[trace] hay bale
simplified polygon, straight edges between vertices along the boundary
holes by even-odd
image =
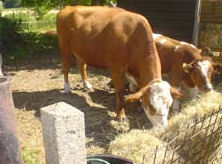
[[[179,131],[186,131],[187,127],[195,121],[201,119],[204,115],[209,114],[214,110],[217,109],[219,109],[220,106],[222,106],[222,94],[218,92],[214,91],[212,91],[208,93],[199,98],[188,103],[183,106],[181,110],[182,110],[182,112],[171,117],[169,121],[169,125],[165,128],[158,132],[157,137],[160,138],[164,139],[165,138],[175,138],[175,137]]]
[[[221,44],[222,34],[222,25],[220,24],[203,23],[201,23],[200,30],[200,36],[199,43],[200,47],[204,47],[209,46],[213,48],[222,48],[222,42]]]
[[[222,159],[222,143],[220,143],[220,145],[217,151],[216,150],[212,156],[212,158],[211,163],[216,164],[221,163]]]
[[[149,164],[153,163],[156,147],[158,146],[157,152],[156,155],[156,163],[162,163],[165,154],[166,148],[166,143],[163,142],[157,138],[151,135],[149,131],[147,130],[133,130],[129,132],[124,134],[119,135],[115,140],[111,142],[109,147],[108,152],[114,155],[122,156],[130,159],[137,163],[141,163],[144,162],[144,164]],[[170,161],[172,157],[172,151],[169,149],[167,154],[165,158],[166,162]],[[177,156],[176,153],[174,157]]]
[[[200,120],[203,116],[207,114],[211,114],[215,109],[219,109],[219,106],[222,106],[222,94],[214,91],[204,95],[198,99],[191,102],[183,106],[181,113],[172,117],[169,121],[169,126],[164,129],[157,134],[157,137],[162,139],[164,141],[170,138],[176,138],[173,147],[176,147],[182,145],[179,154],[181,154],[187,159],[194,161],[199,161],[199,155],[201,155],[203,161],[212,157],[217,148],[213,148],[217,144],[222,144],[215,141],[222,137],[220,133],[216,133],[209,138],[203,140],[207,134],[209,136],[213,129],[217,129],[219,125],[219,122],[216,123],[214,127],[212,126],[207,129],[199,130],[203,127],[207,127],[209,123],[210,119],[206,120],[203,124],[198,124],[194,128],[190,126],[194,125],[196,120]],[[216,117],[221,118],[222,116],[221,111],[218,116],[214,115],[211,119],[211,123],[215,121]],[[191,139],[190,138],[193,134],[198,133],[196,136]],[[211,148],[214,149],[212,152],[208,152]]]
[[[177,146],[181,147],[174,156],[181,155],[182,159],[186,159],[191,161],[199,161],[199,157],[194,155],[199,151],[202,156],[203,154],[202,161],[209,159],[216,161],[221,159],[221,154],[216,157],[215,154],[221,147],[221,142],[214,142],[220,138],[221,138],[221,134],[217,133],[204,141],[205,142],[199,142],[206,136],[206,131],[202,130],[196,136],[191,139],[189,139],[193,134],[195,132],[198,132],[201,126],[206,126],[207,122],[202,125],[198,125],[195,127],[195,131],[192,128],[186,129],[195,123],[195,120],[200,120],[204,115],[212,113],[213,110],[219,108],[219,106],[222,106],[222,94],[214,91],[213,91],[193,101],[184,105],[182,109],[182,112],[171,117],[169,121],[169,125],[165,128],[154,128],[150,130],[133,130],[128,133],[123,134],[119,136],[111,143],[108,151],[112,154],[126,157],[138,163],[142,162],[144,156],[145,154],[145,164],[152,163],[156,146],[158,145],[159,149],[156,160],[157,159],[156,163],[161,163],[163,159],[163,155],[166,149],[166,145],[165,141],[176,139],[170,146],[171,149],[175,149]],[[166,156],[166,162],[172,159],[172,150],[169,150]],[[219,125],[218,121],[213,128],[217,129]],[[207,135],[212,131],[212,126],[208,131]],[[216,115],[211,120],[212,123],[216,118]],[[211,152],[207,151],[211,148],[215,149]],[[218,116],[219,118],[222,117],[221,111]],[[184,142],[185,135],[188,140]],[[199,145],[195,146],[196,143],[199,143]],[[216,144],[218,147],[214,148]]]
[[[90,145],[90,147],[87,147],[87,155],[104,154],[106,152],[105,148],[101,146],[95,145]]]
[[[118,132],[125,132],[129,131],[130,127],[129,119],[127,119],[123,121],[111,120],[109,124],[110,124],[110,126],[116,130]]]

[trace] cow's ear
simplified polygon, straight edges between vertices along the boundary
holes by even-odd
[[[185,95],[177,89],[171,86],[170,89],[171,94],[173,97],[174,98],[181,98]]]
[[[142,96],[143,96],[141,92],[136,92],[136,93],[125,96],[125,101],[128,102],[134,102],[139,100],[139,98],[140,100]]]
[[[192,65],[192,64],[183,63],[182,68],[185,73],[190,73],[191,70],[193,66]]]
[[[141,96],[145,96],[144,95],[148,90],[150,86],[148,83],[147,85],[143,87],[138,91],[135,93],[125,96],[125,101],[128,102],[132,102],[137,101],[143,97]]]
[[[211,47],[205,47],[200,51],[202,52],[200,52],[202,56],[213,56],[213,51],[209,48]]]
[[[216,74],[221,74],[222,72],[222,64],[218,63],[212,63],[213,69],[215,71],[212,71]]]

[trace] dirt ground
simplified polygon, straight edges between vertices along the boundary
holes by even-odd
[[[40,119],[40,109],[48,105],[62,101],[72,105],[85,113],[85,117],[87,153],[92,154],[105,153],[111,141],[118,135],[132,129],[139,129],[150,128],[151,126],[144,113],[136,111],[131,103],[126,105],[126,113],[128,117],[128,121],[124,123],[120,124],[114,120],[115,96],[114,89],[110,86],[111,80],[108,71],[89,67],[88,70],[89,80],[94,88],[94,92],[85,91],[82,84],[80,75],[73,61],[73,63],[69,79],[72,91],[72,94],[65,94],[63,90],[63,75],[61,74],[60,63],[60,58],[57,52],[50,55],[37,55],[27,58],[23,61],[8,65],[5,67],[5,71],[11,79],[11,88],[13,96],[17,119],[17,126],[20,143],[23,151],[23,155],[27,154],[25,158],[30,158],[27,163],[32,163],[45,164],[42,130]]]

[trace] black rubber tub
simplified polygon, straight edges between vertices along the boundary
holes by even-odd
[[[87,164],[136,164],[136,163],[128,159],[122,157],[110,155],[91,155],[93,156],[88,156],[87,159]]]

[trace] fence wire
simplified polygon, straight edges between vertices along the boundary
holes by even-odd
[[[222,136],[222,109],[220,108],[216,110],[213,110],[211,114],[205,115],[200,119],[196,120],[192,123],[188,125],[185,131],[179,131],[176,135],[176,137],[167,143],[165,149],[157,147],[154,152],[153,161],[146,161],[146,154],[144,155],[142,164],[152,163],[153,164],[197,164],[220,163],[219,158],[218,160],[217,154],[220,149]]]

